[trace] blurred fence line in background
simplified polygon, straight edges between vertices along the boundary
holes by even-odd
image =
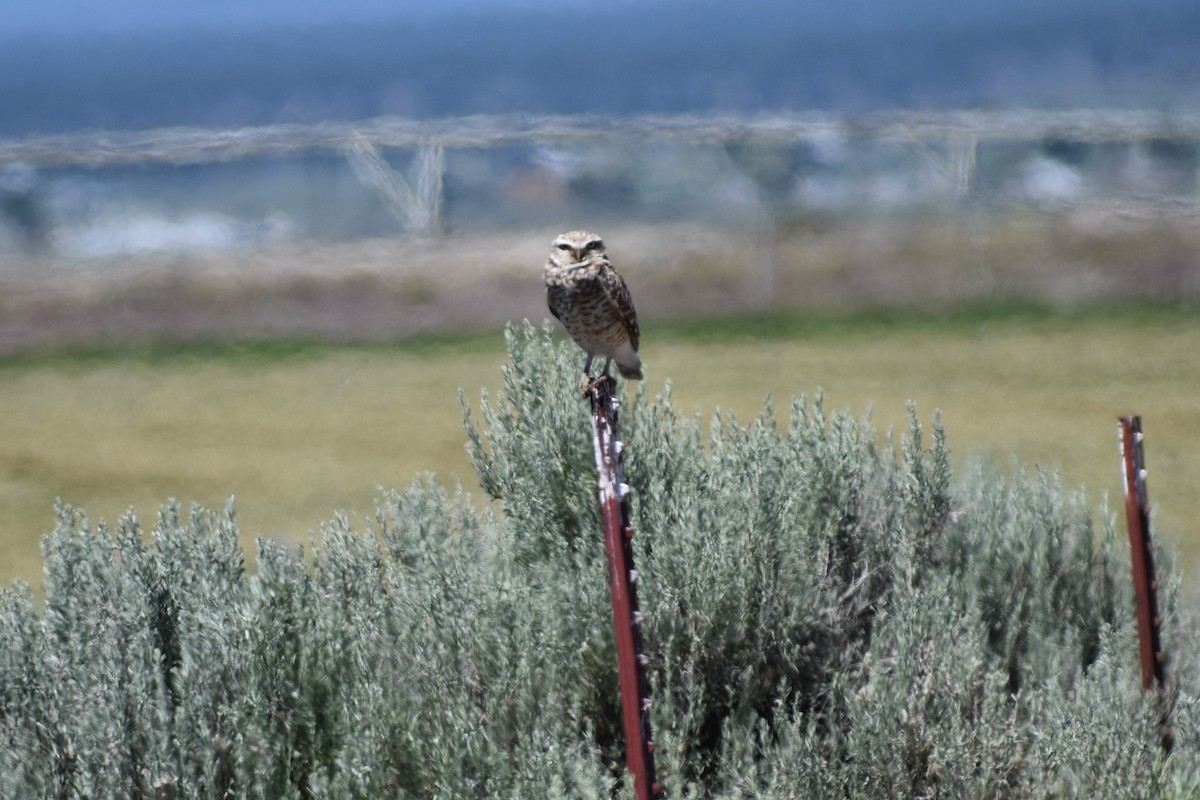
[[[1200,114],[1135,110],[1000,111],[924,111],[880,112],[857,115],[814,113],[741,116],[639,116],[629,117],[485,115],[433,120],[390,118],[310,125],[288,124],[225,130],[180,128],[130,132],[90,132],[0,141],[0,165],[19,162],[37,166],[95,166],[153,161],[181,164],[220,161],[257,156],[346,149],[362,139],[379,148],[414,148],[438,144],[451,148],[486,147],[530,141],[558,144],[577,144],[623,137],[688,142],[722,142],[747,140],[800,141],[836,136],[884,141],[950,141],[960,144],[984,140],[1028,141],[1054,139],[1078,142],[1134,142],[1150,140],[1200,141]]]
[[[1200,113],[1125,110],[908,111],[854,115],[816,113],[746,116],[479,116],[432,120],[389,118],[307,125],[289,124],[226,130],[180,128],[130,132],[95,131],[0,141],[0,189],[5,195],[3,223],[26,227],[36,239],[36,210],[22,207],[23,192],[31,195],[37,173],[161,166],[200,166],[252,160],[313,157],[341,159],[394,222],[410,231],[430,234],[444,230],[445,186],[457,180],[447,173],[447,151],[476,154],[524,147],[524,156],[510,156],[502,177],[510,183],[503,201],[542,200],[552,206],[565,193],[556,183],[570,183],[572,195],[596,194],[600,200],[645,217],[647,200],[629,187],[644,180],[666,147],[718,147],[752,194],[782,196],[793,205],[862,204],[863,192],[846,190],[846,173],[861,187],[864,174],[890,174],[870,191],[919,203],[926,197],[925,181],[901,176],[879,159],[880,148],[901,154],[935,180],[942,198],[966,197],[995,179],[980,172],[1015,171],[1028,192],[1045,199],[1067,199],[1081,194],[1080,162],[1093,148],[1136,148],[1133,183],[1116,191],[1102,181],[1089,195],[1163,200],[1161,212],[1194,214],[1200,193]],[[984,147],[1017,148],[1043,153],[1041,161],[985,165]],[[713,166],[685,155],[676,171],[704,172]],[[718,176],[706,183],[717,197],[729,196],[728,181]],[[458,178],[459,196],[470,207],[471,180]],[[595,150],[627,148],[620,154],[596,158]],[[675,189],[680,199],[698,194],[693,186]],[[390,160],[411,155],[407,168],[395,167]],[[672,193],[660,187],[647,193],[661,200]],[[652,149],[651,155],[630,156],[628,148]],[[1098,172],[1132,172],[1128,164]],[[510,162],[523,160],[529,168],[523,173]]]

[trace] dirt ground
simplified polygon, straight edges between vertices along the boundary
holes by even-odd
[[[70,262],[52,255],[0,255],[0,355],[161,341],[190,342],[232,338],[382,341],[419,333],[493,330],[509,320],[547,317],[539,271],[556,230],[526,230],[513,233],[460,234],[430,239],[394,237],[342,243],[299,242],[257,250],[159,254]],[[1016,214],[1003,219],[807,220],[779,223],[768,231],[739,232],[686,224],[610,226],[601,230],[614,263],[627,277],[641,316],[661,318],[775,310],[818,310],[825,313],[881,307],[926,308],[1018,298],[1062,306],[1133,299],[1168,300],[1200,297],[1200,228],[1193,213],[1164,219],[1088,211]]]

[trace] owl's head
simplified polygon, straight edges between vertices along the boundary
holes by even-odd
[[[581,230],[574,230],[559,235],[553,242],[549,260],[557,266],[563,267],[588,261],[596,257],[605,257],[604,245],[600,236],[592,232]]]

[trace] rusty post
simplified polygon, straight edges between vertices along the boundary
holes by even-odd
[[[1160,637],[1161,618],[1157,596],[1157,585],[1149,520],[1149,507],[1145,482],[1146,476],[1140,415],[1120,416],[1118,426],[1126,515],[1130,544],[1143,690],[1148,691],[1157,688],[1162,703],[1160,725],[1163,750],[1170,752],[1173,739],[1169,723],[1169,704],[1165,679],[1165,659]]]
[[[603,525],[613,611],[626,746],[626,763],[633,777],[637,800],[653,800],[663,794],[656,777],[649,719],[649,691],[640,626],[642,618],[637,599],[638,574],[634,564],[632,547],[633,529],[630,523],[626,498],[629,488],[624,479],[617,415],[618,402],[614,396],[615,382],[606,376],[593,383],[589,390],[600,507]]]

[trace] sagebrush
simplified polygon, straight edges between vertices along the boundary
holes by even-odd
[[[259,539],[252,570],[238,544],[235,512],[163,507],[150,531],[131,512],[111,529],[64,505],[45,543],[44,603],[23,585],[3,590],[0,612],[0,796],[7,798],[627,797],[606,572],[586,407],[577,394],[576,354],[544,330],[510,329],[503,393],[466,414],[469,450],[490,510],[429,480],[380,498],[373,523],[359,530],[340,514],[303,548]],[[782,430],[770,405],[747,426],[720,415],[708,425],[674,410],[668,391],[627,398],[622,415],[653,698],[652,717],[660,776],[671,797],[1190,797],[1199,786],[1192,626],[1177,613],[1175,593],[1163,597],[1172,663],[1175,751],[1166,758],[1159,747],[1159,703],[1140,691],[1127,555],[1108,518],[1044,472],[1016,469],[1009,478],[982,463],[955,480],[940,425],[927,437],[914,411],[900,439],[878,436],[868,421],[824,412],[820,400],[793,402]]]

